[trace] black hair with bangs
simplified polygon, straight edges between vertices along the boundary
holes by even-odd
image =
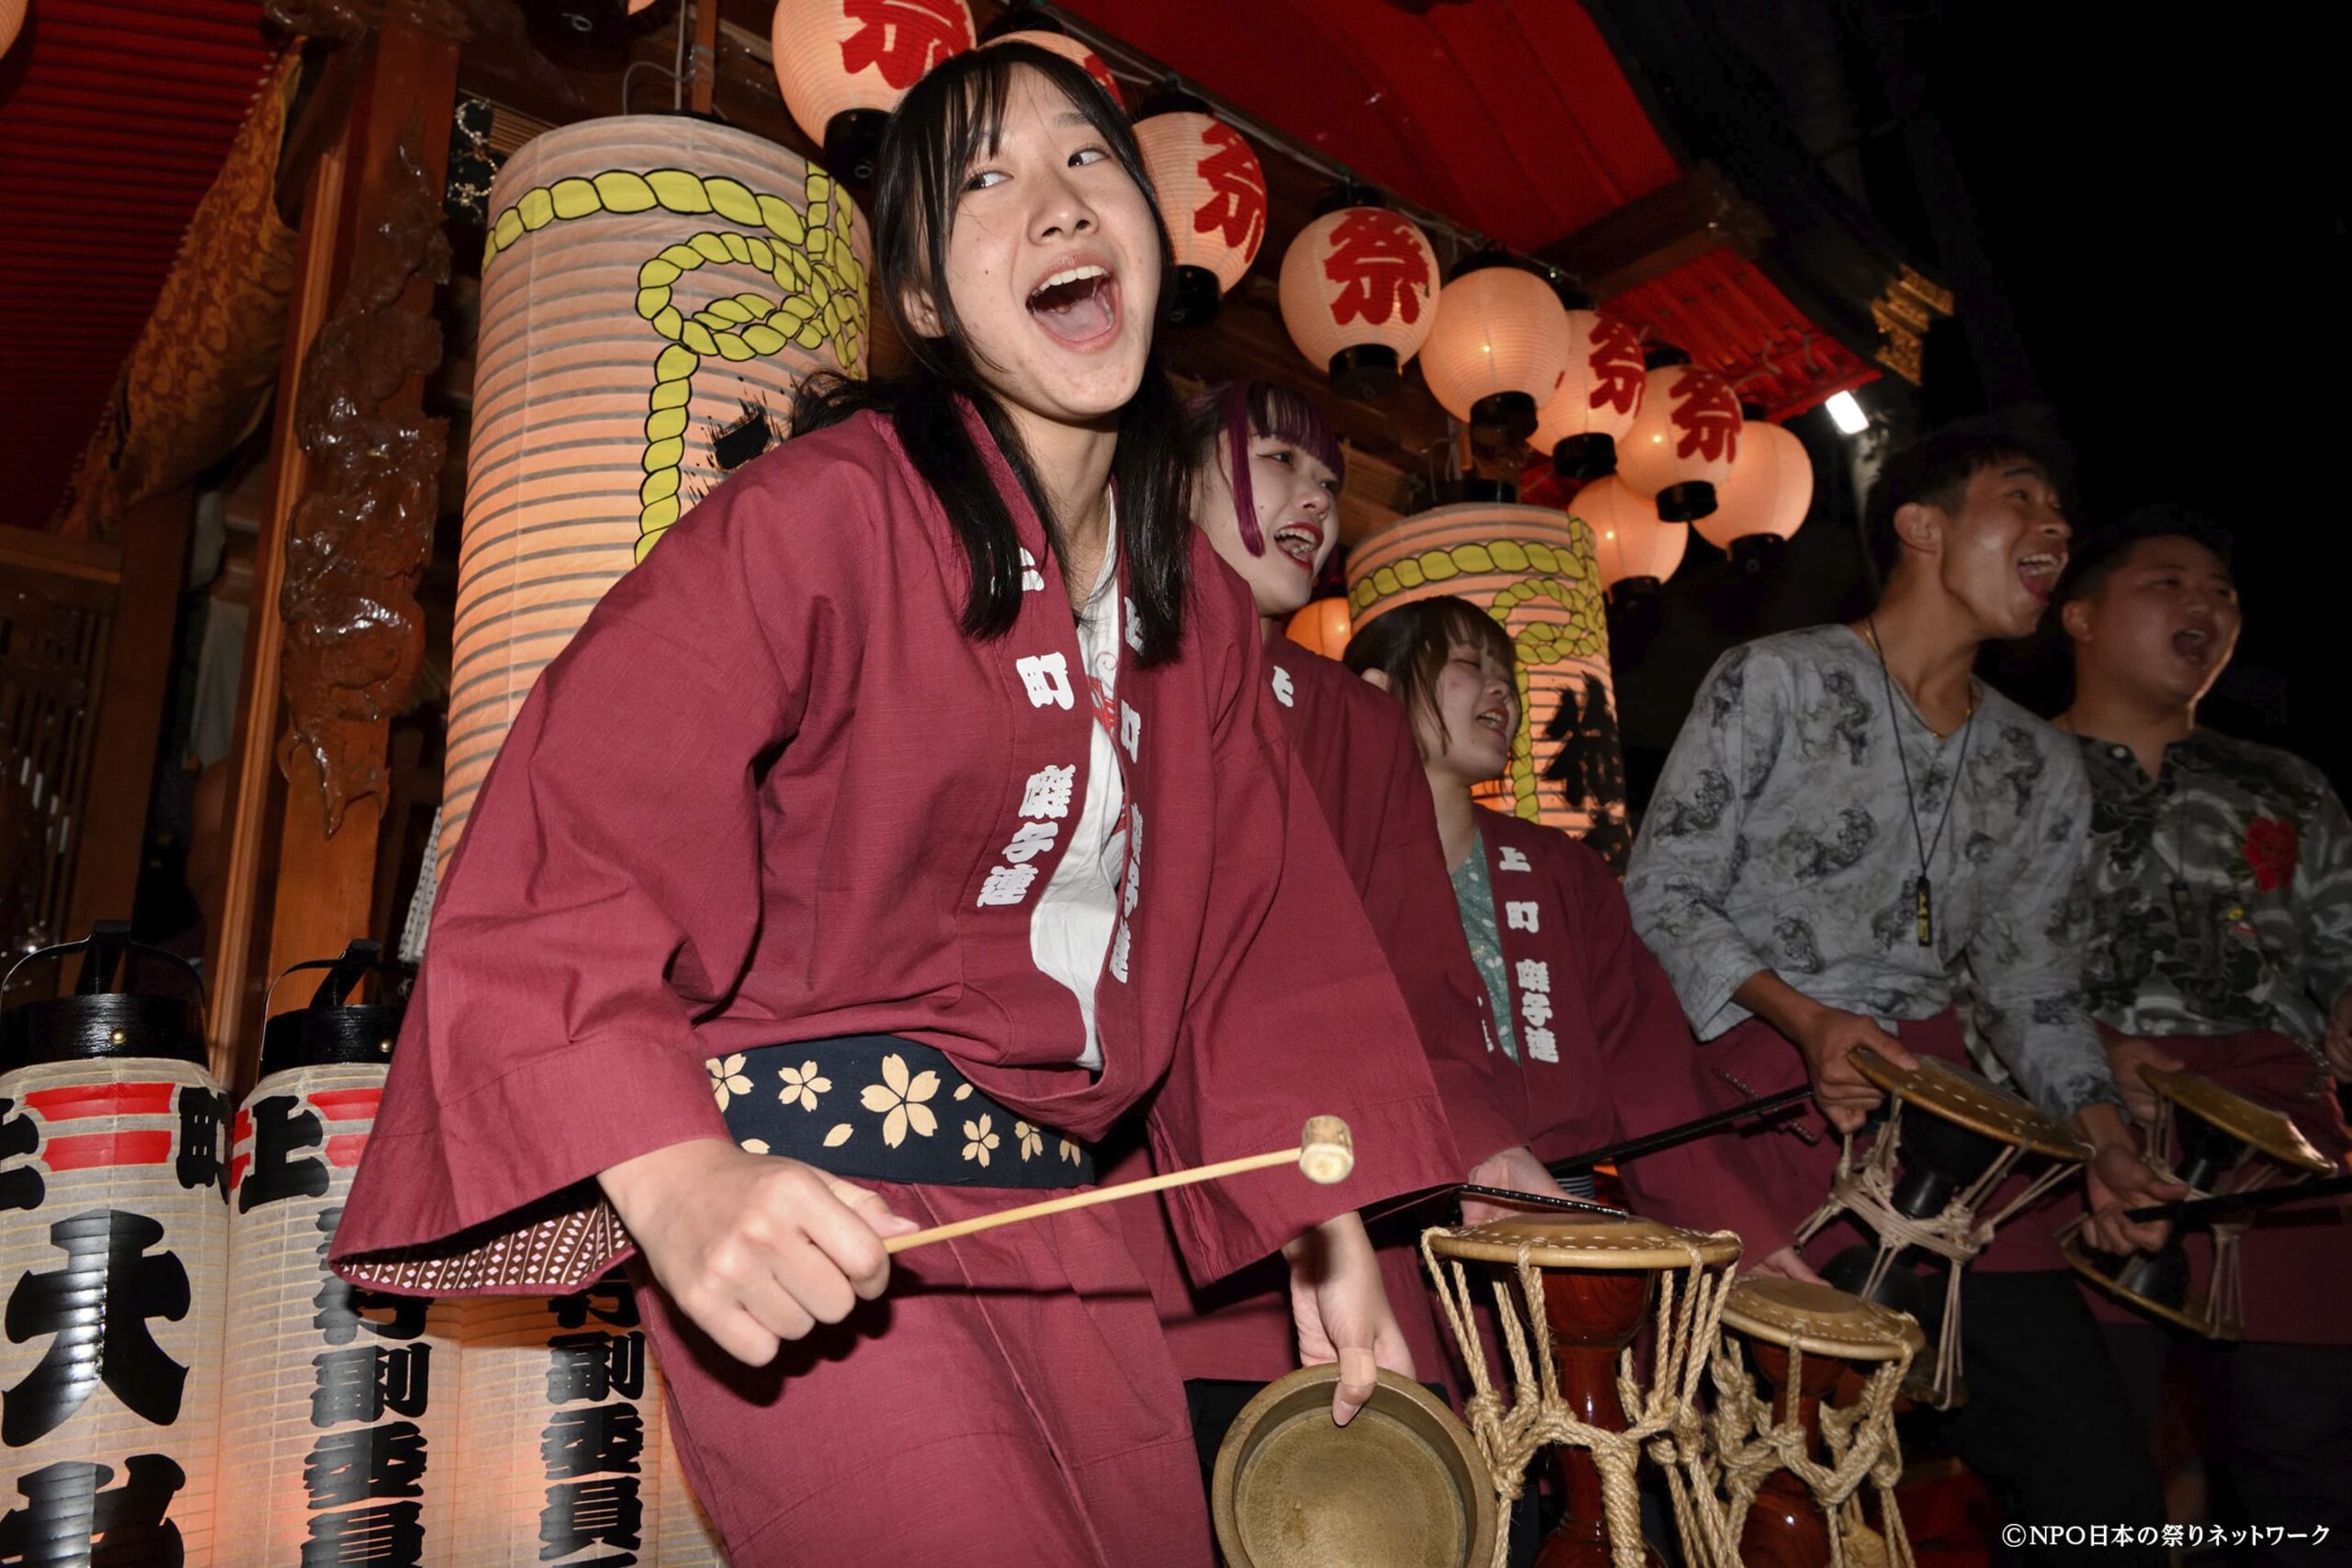
[[[1399,605],[1379,614],[1351,637],[1341,661],[1358,675],[1378,669],[1387,677],[1389,692],[1412,716],[1424,711],[1437,720],[1441,733],[1451,739],[1435,703],[1437,679],[1458,645],[1466,644],[1496,658],[1507,668],[1516,670],[1515,648],[1499,623],[1464,599],[1453,596],[1436,596]]]
[[[1331,471],[1337,483],[1345,483],[1345,457],[1339,437],[1327,418],[1305,394],[1295,388],[1263,380],[1238,380],[1205,389],[1184,400],[1185,444],[1195,471],[1215,460],[1220,438],[1233,455],[1229,482],[1241,541],[1253,557],[1264,554],[1265,541],[1258,525],[1248,454],[1250,437],[1277,439],[1317,459]]]
[[[1903,505],[1919,502],[1951,513],[1960,508],[1971,481],[1980,470],[2021,461],[2041,470],[2063,498],[2070,489],[2073,451],[2041,412],[2028,409],[1958,421],[1936,429],[1889,456],[1869,492],[1862,521],[1862,534],[1877,592],[1883,593],[1904,553],[1894,518]]]
[[[955,310],[947,277],[947,242],[969,169],[997,143],[1016,70],[1037,72],[1083,116],[1147,199],[1159,241],[1162,297],[1173,274],[1172,250],[1125,114],[1081,67],[1035,45],[1008,40],[951,57],[910,88],[892,116],[878,154],[872,202],[876,258],[874,288],[913,362],[901,376],[862,381],[830,375],[810,379],[795,408],[794,434],[821,429],[869,409],[888,417],[910,459],[938,498],[967,557],[971,584],[960,621],[965,636],[989,640],[1009,632],[1020,610],[1023,566],[1012,517],[958,410],[967,400],[977,410],[1058,551],[1062,525],[1049,508],[1015,426],[983,380]],[[1179,405],[1155,351],[1148,359],[1138,389],[1120,412],[1113,468],[1119,548],[1125,557],[1141,662],[1158,663],[1177,652],[1190,583],[1189,466],[1181,446]],[[910,292],[926,293],[940,316],[940,336],[921,336],[906,312]]]

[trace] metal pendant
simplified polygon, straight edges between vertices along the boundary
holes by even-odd
[[[1917,945],[1924,947],[1933,946],[1931,886],[1928,878],[1922,874],[1915,883],[1915,900]]]

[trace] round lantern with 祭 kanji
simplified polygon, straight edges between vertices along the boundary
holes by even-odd
[[[975,46],[974,22],[967,0],[777,0],[770,32],[774,67],[786,105],[805,134],[823,146],[826,170],[855,186],[868,185],[889,113],[909,88],[939,62]]]
[[[1428,238],[1413,221],[1374,202],[1355,188],[1343,186],[1327,197],[1284,254],[1278,294],[1284,323],[1300,353],[1329,374],[1333,390],[1347,398],[1367,400],[1386,396],[1401,385],[1401,368],[1419,353],[1436,321],[1437,258]]]
[[[1648,379],[1645,355],[1638,333],[1622,320],[1594,311],[1584,296],[1563,293],[1569,335],[1566,363],[1550,395],[1540,406],[1532,443],[1538,453],[1549,456],[1559,477],[1582,484],[1616,471],[1617,443],[1630,433],[1640,412]]]
[[[1136,118],[1134,132],[1173,248],[1177,273],[1170,287],[1169,319],[1179,326],[1197,326],[1216,317],[1222,295],[1238,282],[1254,260],[1267,230],[1268,202],[1265,176],[1256,154],[1238,130],[1209,113],[1206,104],[1186,93],[1161,93],[1147,104]]]
[[[217,1530],[215,1472],[228,1218],[225,1203],[227,1097],[204,1066],[201,993],[186,961],[130,942],[126,926],[103,923],[85,940],[33,953],[13,966],[0,995],[22,998],[0,1016],[0,1277],[6,1332],[0,1348],[0,1563],[83,1562],[101,1545],[108,1561],[165,1566],[211,1561]],[[34,997],[26,975],[54,980],[49,966],[78,953],[82,964],[74,993]]]
[[[1037,47],[1079,65],[1102,87],[1114,104],[1125,107],[1125,98],[1117,78],[1099,54],[1069,33],[1058,19],[1045,12],[1023,6],[1006,10],[979,31],[979,42],[984,46],[1018,42]]]
[[[1657,516],[1667,523],[1690,523],[1716,510],[1719,488],[1729,479],[1737,457],[1744,421],[1736,394],[1721,373],[1692,364],[1687,353],[1669,345],[1656,345],[1647,352],[1647,383],[1640,409],[1628,433],[1617,442],[1616,479],[1636,498],[1654,503]]]

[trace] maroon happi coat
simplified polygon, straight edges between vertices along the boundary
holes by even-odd
[[[1479,819],[1514,1016],[1520,1061],[1492,1053],[1495,1096],[1537,1157],[1549,1162],[1690,1120],[1717,1107],[1702,1059],[1669,980],[1635,932],[1621,885],[1600,854],[1559,829],[1506,814],[1482,811]],[[1794,1224],[1760,1199],[1760,1170],[1739,1140],[1719,1136],[1699,1139],[1625,1163],[1620,1174],[1630,1201],[1644,1214],[1692,1229],[1736,1231],[1751,1263],[1790,1244]]]
[[[957,631],[967,569],[943,511],[883,420],[865,415],[795,441],[738,473],[609,592],[517,716],[439,894],[426,965],[335,1247],[345,1272],[388,1288],[445,1294],[571,1290],[627,1257],[631,1245],[592,1184],[599,1170],[687,1138],[727,1136],[704,1062],[763,1044],[872,1032],[938,1046],[984,1091],[1046,1127],[1091,1140],[1140,1101],[1159,1162],[1179,1167],[1290,1145],[1311,1113],[1344,1116],[1356,1136],[1357,1175],[1328,1190],[1278,1171],[1171,1193],[1167,1206],[1191,1269],[1212,1279],[1255,1261],[1331,1214],[1453,1179],[1460,1167],[1411,1025],[1275,715],[1246,590],[1196,537],[1184,651],[1150,669],[1123,647],[1116,682],[1134,893],[1096,996],[1102,1072],[1082,1070],[1076,1001],[1031,959],[1031,908],[1063,845],[1006,855],[1041,779],[1084,799],[1092,717],[1068,600],[1039,572],[1008,637],[975,643]],[[682,1411],[686,1463],[738,1563],[888,1561],[958,1540],[981,1554],[1018,1537],[1038,1561],[1181,1562],[1204,1546],[1180,1393],[1115,1221],[1008,1227],[908,1255],[885,1302],[753,1375],[710,1348],[654,1293],[650,1314]],[[1023,1201],[1035,1192],[875,1184],[900,1212],[926,1221]],[[1050,558],[1044,532],[1001,460],[995,477],[1032,558]],[[967,1437],[987,1464],[933,1447]]]
[[[1466,1169],[1472,1163],[1522,1140],[1501,1106],[1488,1065],[1485,993],[1459,925],[1424,771],[1403,708],[1341,665],[1279,635],[1266,644],[1266,679],[1272,696],[1422,1040]],[[1253,1269],[1198,1289],[1186,1278],[1160,1217],[1138,1204],[1127,1214],[1137,1256],[1146,1258],[1175,1362],[1184,1377],[1269,1381],[1298,1364],[1285,1273],[1276,1265]],[[1397,1235],[1381,1248],[1384,1280],[1420,1376],[1436,1377],[1446,1361],[1419,1252],[1402,1238],[1418,1228],[1414,1218],[1396,1216],[1382,1228]],[[1148,1164],[1137,1151],[1111,1179],[1148,1174]]]

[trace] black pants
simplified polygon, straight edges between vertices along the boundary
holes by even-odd
[[[1932,1423],[1953,1452],[1984,1482],[2001,1506],[2004,1525],[2163,1527],[2165,1513],[2162,1492],[2125,1384],[2071,1271],[1995,1272],[1972,1269],[1963,1278],[1962,1342],[1968,1398],[1961,1409]],[[1996,1548],[1995,1562],[2100,1564],[2102,1568],[2163,1564],[2167,1559],[2161,1546]]]

